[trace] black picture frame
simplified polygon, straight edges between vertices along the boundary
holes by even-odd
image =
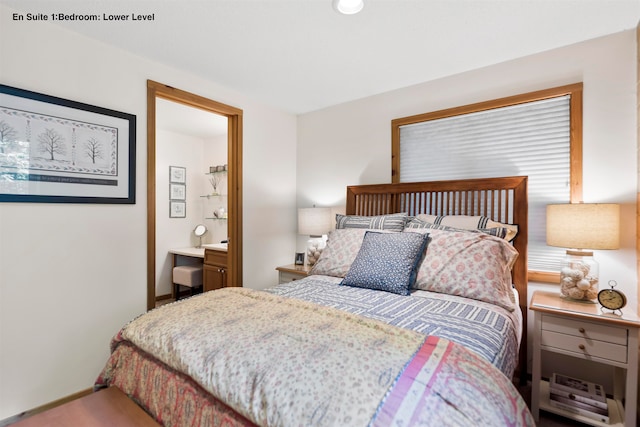
[[[135,204],[136,176],[136,116],[126,113],[5,85],[0,85],[0,202],[69,203]]]
[[[304,261],[305,253],[303,252],[301,253],[296,253],[295,256],[295,260],[294,264],[297,265],[304,265]]]

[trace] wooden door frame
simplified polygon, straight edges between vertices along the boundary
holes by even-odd
[[[229,242],[228,247],[228,259],[227,280],[228,286],[242,286],[242,142],[243,110],[224,104],[147,79],[147,310],[154,308],[156,303],[156,99],[160,98],[197,108],[227,117],[228,121],[228,218],[227,222]]]

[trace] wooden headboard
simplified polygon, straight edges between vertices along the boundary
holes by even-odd
[[[513,243],[519,254],[512,271],[512,278],[519,295],[519,305],[522,313],[523,329],[519,368],[521,381],[526,375],[527,314],[527,286],[528,282],[527,269],[528,215],[527,176],[439,181],[347,186],[346,215],[378,215],[405,212],[412,216],[420,214],[439,215],[481,215],[502,223],[517,224],[520,229]]]

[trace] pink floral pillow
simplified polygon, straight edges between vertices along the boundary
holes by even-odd
[[[464,297],[491,303],[512,311],[517,307],[512,290],[511,269],[518,255],[517,250],[503,239],[485,234],[462,231],[452,231],[432,229],[412,229],[408,232],[427,233],[432,237],[424,259],[419,267],[414,288]]]
[[[323,275],[338,277],[345,277],[357,255],[362,245],[364,236],[368,229],[347,228],[349,229],[337,229],[330,232],[328,236],[327,244],[318,260],[311,269],[310,274]],[[383,230],[377,230],[376,231],[383,232]]]

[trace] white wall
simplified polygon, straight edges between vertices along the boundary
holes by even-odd
[[[204,223],[203,214],[203,202],[200,196],[206,190],[204,170],[204,150],[205,140],[169,131],[157,129],[156,134],[156,296],[171,294],[172,280],[171,274],[172,258],[168,251],[172,248],[190,247],[197,244],[197,240],[193,234],[193,230],[197,224]],[[182,218],[169,218],[169,166],[177,166],[186,168],[186,216]]]
[[[248,97],[188,73],[143,59],[44,22],[31,23],[15,22],[6,16],[14,11],[0,4],[1,79],[4,84],[137,115],[137,202],[133,205],[0,203],[0,420],[90,387],[107,360],[110,339],[123,324],[146,310],[146,79],[152,79],[244,110],[244,201],[244,285],[261,289],[277,282],[275,266],[290,261],[295,248],[295,189],[296,117],[261,104]]]
[[[583,146],[584,202],[621,203],[622,230],[620,251],[596,251],[603,284],[614,278],[628,297],[630,309],[636,311],[638,303],[635,242],[636,230],[636,205],[638,160],[636,102],[636,34],[632,30],[492,66],[343,104],[300,116],[298,122],[297,182],[298,206],[305,207],[315,203],[321,206],[344,203],[346,185],[391,182],[391,119],[399,118],[578,82],[584,82]],[[554,286],[531,284],[530,291],[544,287],[558,289]]]
[[[171,294],[172,288],[172,277],[171,273],[172,257],[168,251],[172,248],[192,247],[198,245],[199,239],[192,233],[197,224],[204,224],[208,230],[202,239],[202,243],[216,243],[228,238],[227,220],[213,220],[213,210],[222,207],[227,208],[227,180],[225,175],[217,191],[223,196],[215,196],[208,198],[202,196],[211,194],[213,190],[206,174],[211,166],[227,164],[227,135],[214,138],[204,139],[157,128],[156,133],[156,296]],[[169,166],[186,167],[186,192],[186,218],[169,218]],[[181,264],[195,261],[182,258],[177,261]]]

